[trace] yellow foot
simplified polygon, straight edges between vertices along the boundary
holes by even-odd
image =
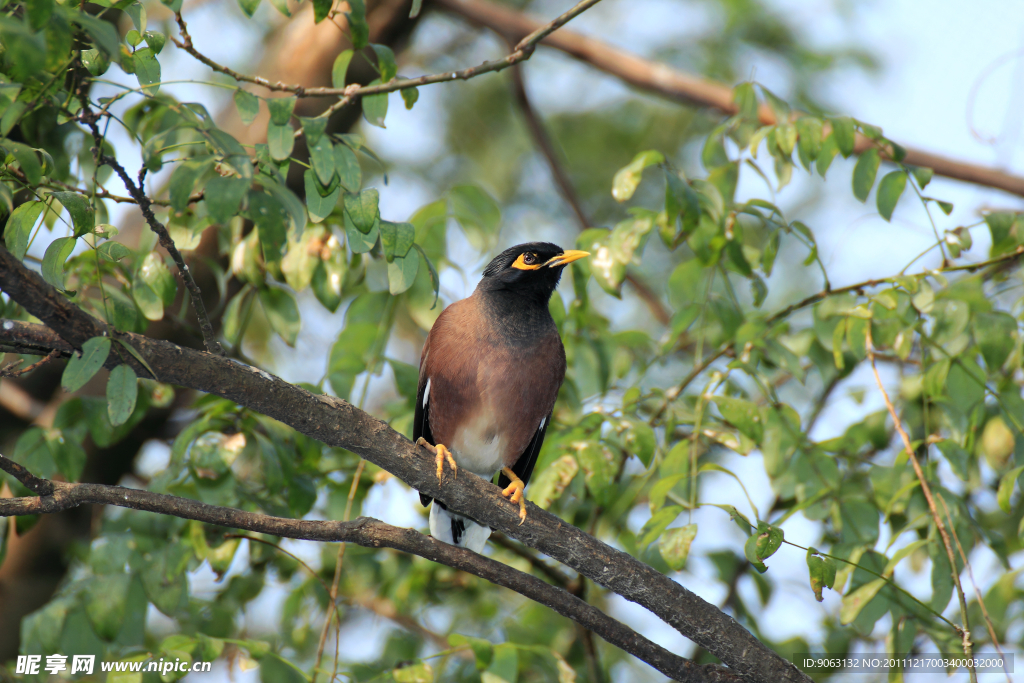
[[[525,521],[527,513],[524,498],[524,493],[525,483],[509,468],[503,468],[502,473],[510,479],[511,483],[502,492],[503,496],[509,498],[510,502],[519,504],[520,508],[520,525]]]
[[[453,472],[453,478],[457,477],[458,467],[455,460],[447,447],[441,444],[433,445],[429,444],[422,436],[417,440],[417,444],[426,448],[431,452],[435,454],[435,460],[437,469],[436,474],[440,483],[443,483],[443,476],[444,470],[443,465],[446,459]]]

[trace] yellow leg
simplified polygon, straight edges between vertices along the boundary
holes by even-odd
[[[519,504],[520,508],[520,525],[525,521],[527,513],[524,498],[524,493],[525,483],[509,468],[503,468],[502,473],[512,481],[502,492],[503,496],[509,498],[510,502]]]
[[[431,452],[435,454],[436,468],[437,466],[436,474],[440,483],[443,483],[443,465],[446,459],[453,472],[453,478],[457,476],[458,468],[456,462],[448,448],[442,444],[432,445],[427,442],[422,436],[417,440],[417,444],[426,448]]]

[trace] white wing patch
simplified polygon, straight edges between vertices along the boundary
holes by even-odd
[[[538,427],[538,431],[543,430],[545,426],[547,418],[546,417],[541,420],[540,426]]]
[[[427,404],[430,390],[431,386],[431,380],[428,378],[424,392],[422,404],[421,408],[426,409]]]

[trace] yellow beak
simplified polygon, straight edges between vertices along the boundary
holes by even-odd
[[[568,250],[554,257],[543,265],[547,267],[560,267],[582,258],[590,255],[589,252],[578,250]]]

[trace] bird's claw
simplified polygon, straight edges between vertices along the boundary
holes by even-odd
[[[513,503],[518,503],[520,507],[519,518],[520,516],[520,525],[524,523],[526,518],[526,509],[524,497],[524,491],[525,485],[522,480],[516,478],[502,491],[502,495],[507,498]]]
[[[447,447],[442,444],[433,445],[427,442],[425,438],[421,437],[417,440],[417,444],[426,448],[435,455],[436,468],[436,475],[440,483],[443,483],[444,465],[446,459],[453,473],[453,478],[457,478],[458,467],[453,456]]]

